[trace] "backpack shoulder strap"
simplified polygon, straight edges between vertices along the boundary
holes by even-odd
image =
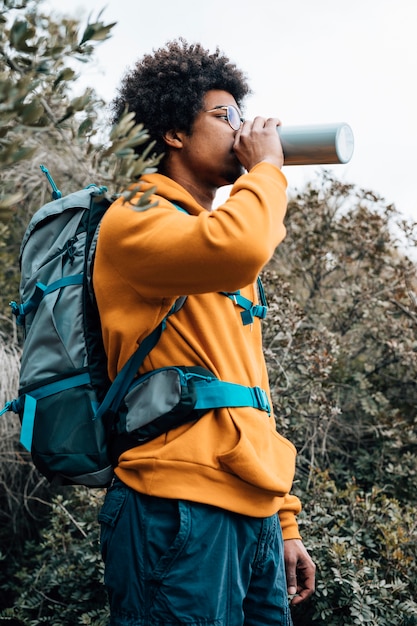
[[[100,419],[107,413],[116,412],[126,393],[135,375],[145,358],[158,342],[163,331],[166,325],[166,321],[169,316],[179,311],[185,303],[187,296],[182,296],[177,299],[166,317],[160,323],[142,342],[117,375],[103,401],[96,412],[95,419]],[[171,203],[179,210],[188,214],[188,212],[177,204]]]
[[[115,413],[123,399],[136,373],[146,356],[158,342],[164,328],[166,317],[141,343],[139,347],[129,359],[117,375],[110,387],[103,401],[100,405],[95,415],[95,419],[100,419],[107,413]]]

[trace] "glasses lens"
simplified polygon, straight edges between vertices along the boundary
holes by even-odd
[[[227,108],[227,115],[228,121],[232,129],[236,131],[240,129],[241,123],[241,118],[238,111],[234,106],[230,105]]]

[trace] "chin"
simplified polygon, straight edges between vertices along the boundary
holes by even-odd
[[[224,182],[222,186],[225,185],[229,185],[234,184],[235,181],[242,175],[247,171],[242,167],[244,166],[238,165],[240,166],[233,171],[234,172],[231,171],[226,174],[224,178]]]

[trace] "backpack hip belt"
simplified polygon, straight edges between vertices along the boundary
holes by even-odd
[[[197,420],[210,410],[218,408],[251,407],[270,414],[271,410],[267,393],[259,387],[248,387],[220,380],[207,370],[201,367],[185,367],[171,366],[151,371],[137,379],[130,387],[115,417],[115,429],[118,434],[128,434],[134,438],[136,445],[147,442],[172,429],[189,422]]]

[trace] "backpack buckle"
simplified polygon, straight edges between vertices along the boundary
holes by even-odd
[[[259,387],[253,387],[252,390],[254,394],[256,402],[256,407],[263,411],[267,412],[270,416],[271,412],[271,409],[269,401],[268,396],[265,390]]]

